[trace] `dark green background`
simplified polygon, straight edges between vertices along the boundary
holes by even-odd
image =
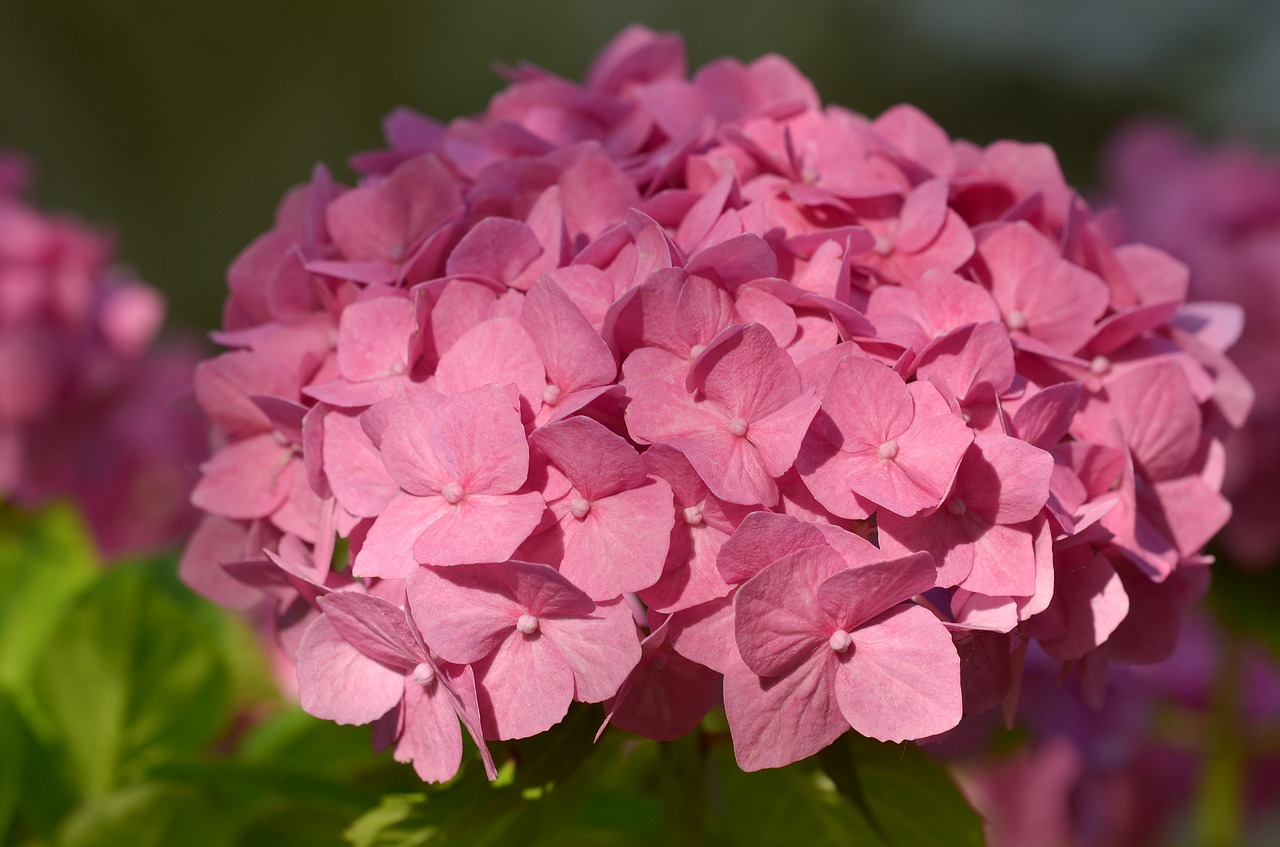
[[[379,145],[379,119],[401,103],[442,118],[479,111],[501,84],[492,63],[529,61],[579,79],[593,53],[626,23],[636,21],[685,33],[692,67],[724,54],[749,59],[771,50],[786,55],[814,80],[824,98],[872,115],[901,100],[918,104],[955,135],[984,143],[1002,137],[1049,141],[1059,149],[1069,180],[1090,182],[1099,141],[1126,115],[1153,110],[1181,117],[1212,134],[1227,126],[1266,134],[1280,124],[1268,63],[1274,65],[1277,14],[1258,0],[827,0],[631,0],[465,0],[308,0],[180,2],[173,0],[0,0],[0,145],[25,150],[41,169],[36,196],[50,207],[69,210],[120,233],[122,258],[170,295],[175,323],[203,329],[213,326],[224,294],[222,271],[243,245],[269,225],[273,205],[287,187],[305,179],[314,161],[326,161],[344,175],[347,154]]]

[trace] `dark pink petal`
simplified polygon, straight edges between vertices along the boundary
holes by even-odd
[[[724,578],[730,585],[747,581],[781,558],[803,548],[821,546],[827,543],[822,533],[814,524],[801,521],[791,517],[770,512],[761,511],[749,514],[722,547],[716,564]]]
[[[1051,655],[1064,660],[1079,659],[1106,641],[1129,612],[1128,596],[1114,568],[1105,557],[1095,554],[1085,545],[1061,551],[1055,554],[1055,590],[1052,602],[1045,611],[1028,621],[1027,632]]]
[[[719,335],[695,361],[689,373],[687,385],[690,390],[697,389],[727,410],[731,417],[741,417],[749,423],[767,416],[781,409],[801,394],[802,386],[799,374],[794,365],[766,328],[758,324],[745,324],[732,327]]]
[[[725,708],[732,736],[736,761],[743,770],[750,771],[787,765],[815,754],[848,730],[849,725],[837,703],[832,667],[835,663],[830,650],[824,650],[786,676],[762,679],[741,663],[736,663],[726,671],[724,686]]]
[[[432,154],[412,158],[396,169],[388,179],[375,185],[346,192],[330,204],[327,210],[327,222],[331,236],[347,258],[359,260],[389,259],[398,263],[407,258],[410,250],[462,206],[459,184],[450,171]]]
[[[817,596],[819,605],[827,616],[838,628],[851,631],[876,616],[900,603],[934,587],[938,568],[926,552],[908,557],[860,565],[840,571],[824,581],[818,588]]]
[[[1037,568],[1033,539],[1029,529],[1024,525],[1009,526],[991,525],[983,528],[972,527],[973,539],[969,547],[973,559],[968,574],[957,583],[964,589],[989,596],[1031,597],[1035,591]]]
[[[307,629],[298,652],[298,680],[300,701],[303,709],[313,716],[335,721],[341,724],[364,724],[376,720],[396,706],[403,696],[404,675],[401,671],[387,667],[368,657],[345,639],[325,617],[318,617]]]
[[[1048,449],[1062,440],[1069,430],[1082,396],[1082,385],[1076,381],[1054,385],[1037,392],[1019,406],[1013,417],[1013,433],[1020,439],[1043,449]]]
[[[833,684],[841,712],[855,730],[866,736],[883,741],[899,742],[933,736],[955,727],[962,714],[959,657],[946,628],[932,613],[918,606],[909,606],[882,614],[854,632],[852,648],[843,655]]]
[[[1006,332],[1000,324],[987,323],[961,327],[934,341],[921,353],[915,364],[918,378],[939,380],[955,393],[962,406],[992,400],[1011,386],[1015,375],[1013,349]]]
[[[952,496],[962,497],[967,509],[978,511],[995,523],[1010,524],[1030,520],[1036,516],[1047,500],[1054,459],[1047,452],[1012,437],[996,434],[987,434],[976,437],[957,474]]]
[[[656,740],[673,740],[693,730],[701,720],[720,700],[720,675],[713,671],[680,655],[666,642],[666,630],[660,628],[646,638],[642,647],[645,656],[609,706],[607,721],[622,729]]]

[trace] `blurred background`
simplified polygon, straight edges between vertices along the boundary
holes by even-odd
[[[749,59],[770,51],[784,54],[813,80],[824,98],[872,116],[902,100],[918,105],[956,136],[984,143],[1000,138],[1047,141],[1058,149],[1069,183],[1091,185],[1099,143],[1122,119],[1139,112],[1174,116],[1210,137],[1226,133],[1280,141],[1280,5],[1261,0],[948,0],[613,0],[470,0],[464,3],[390,0],[359,4],[334,0],[222,0],[216,3],[173,3],[168,0],[7,0],[0,4],[0,145],[28,151],[38,167],[37,199],[48,208],[70,210],[119,232],[121,256],[170,297],[173,322],[202,330],[213,327],[224,295],[223,270],[240,249],[268,226],[276,200],[321,160],[344,175],[347,155],[379,144],[379,119],[396,105],[408,105],[442,119],[479,111],[502,84],[493,64],[529,61],[569,77],[580,77],[594,51],[632,20],[685,34],[691,68],[723,54]]]

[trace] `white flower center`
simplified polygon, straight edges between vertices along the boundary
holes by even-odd
[[[735,417],[728,423],[728,431],[733,435],[737,437],[744,437],[748,429],[748,423],[743,417]]]
[[[899,449],[897,442],[891,439],[880,445],[877,452],[881,459],[892,460],[898,455]]]
[[[1028,324],[1026,315],[1021,311],[1016,309],[1007,314],[1006,323],[1009,330],[1016,331],[1025,330]]]
[[[893,243],[887,236],[875,236],[874,252],[881,256],[888,256],[893,250]]]
[[[539,626],[538,618],[529,614],[522,614],[516,622],[516,629],[523,634],[527,636],[538,632]]]
[[[560,388],[549,383],[542,391],[542,399],[544,403],[549,406],[556,406],[562,397],[562,392]]]
[[[953,498],[948,502],[947,507],[948,511],[954,515],[958,516],[963,515],[967,512],[967,507],[962,498]]]
[[[591,509],[591,502],[580,496],[572,502],[570,509],[571,513],[578,519],[583,519],[587,516]]]
[[[690,351],[690,359],[696,358],[704,352],[706,348],[704,344],[695,344]]]
[[[703,513],[699,506],[695,505],[684,509],[683,513],[683,517],[686,523],[691,526],[695,526],[701,524],[703,520]]]
[[[451,505],[455,505],[461,501],[465,496],[465,492],[461,485],[457,482],[449,482],[441,490],[442,497]]]
[[[435,678],[435,671],[429,663],[424,662],[418,664],[413,670],[411,676],[412,680],[422,686],[428,686]]]
[[[830,636],[829,645],[832,650],[838,653],[842,653],[846,652],[853,642],[851,635],[845,630],[837,630]]]
[[[1111,368],[1111,362],[1109,358],[1103,355],[1097,355],[1090,361],[1090,371],[1096,375],[1102,375],[1107,373]]]

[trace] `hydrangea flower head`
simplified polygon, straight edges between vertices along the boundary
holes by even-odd
[[[448,778],[461,723],[491,741],[551,732],[573,701],[605,703],[607,723],[667,740],[692,729],[721,695],[743,768],[776,767],[814,753],[850,728],[879,739],[919,739],[950,731],[965,713],[1013,699],[1024,643],[1038,637],[1073,667],[1152,659],[1171,645],[1144,622],[1176,619],[1205,569],[1200,547],[1226,517],[1216,488],[1226,359],[1204,357],[1169,256],[1124,250],[1064,182],[1048,147],[1001,142],[984,149],[950,138],[919,111],[902,105],[873,120],[821,100],[787,60],[717,61],[688,76],[680,39],[633,26],[605,49],[580,85],[524,66],[482,114],[444,124],[403,109],[386,120],[387,149],[356,156],[354,186],[339,186],[322,167],[281,205],[275,227],[234,264],[221,355],[202,366],[199,396],[225,440],[196,496],[210,514],[183,564],[187,580],[227,603],[251,601],[272,565],[290,571],[262,601],[308,622],[298,659],[304,706],[322,717],[380,724],[379,736],[431,780]],[[423,679],[455,693],[430,711],[441,751],[425,750]],[[362,695],[334,667],[345,661],[376,682]],[[346,539],[350,558],[329,570],[336,537]],[[398,634],[385,646],[370,615]]]

